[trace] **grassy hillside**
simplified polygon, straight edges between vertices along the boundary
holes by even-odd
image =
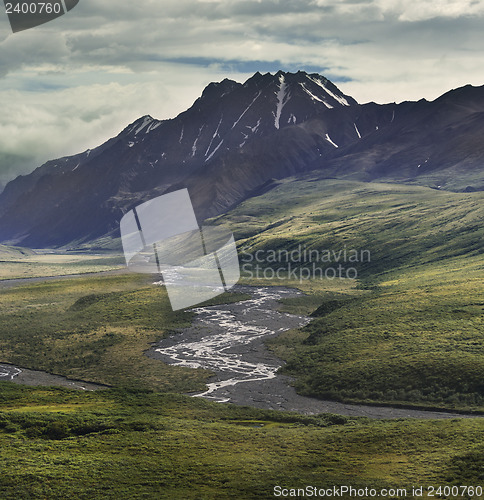
[[[33,255],[34,253],[32,250],[24,248],[4,245],[0,245],[0,259],[4,260],[9,259],[21,258]]]
[[[284,371],[297,377],[296,387],[303,394],[338,400],[412,404],[465,409],[484,409],[484,257],[482,251],[484,193],[459,194],[414,187],[307,179],[285,182],[267,194],[250,200],[216,222],[232,227],[239,239],[246,272],[251,282],[287,284],[310,290],[310,297],[288,301],[294,311],[312,312],[315,320],[301,332],[289,332],[270,342],[277,354],[287,361]],[[292,267],[310,270],[313,263],[320,267],[355,267],[360,281],[320,279],[319,274],[306,281],[304,273],[290,276],[286,257],[292,250],[296,259]],[[372,257],[353,262],[334,259],[344,248],[367,252]],[[282,280],[256,280],[256,265],[263,269],[283,269]],[[328,263],[310,259],[313,250],[318,257],[330,251],[333,257]],[[298,248],[306,249],[306,257],[299,258]],[[357,294],[350,284],[369,292]]]
[[[436,264],[405,271],[405,278],[396,278],[380,283],[379,288],[359,297],[328,295],[313,312],[314,320],[300,332],[289,332],[270,342],[277,353],[287,361],[284,372],[297,376],[296,388],[302,393],[319,397],[347,401],[363,401],[411,404],[450,408],[484,409],[484,323],[484,303],[482,295],[482,267],[475,259],[463,270],[452,260],[443,265]]]
[[[301,245],[308,251],[319,251],[322,257],[325,250],[338,253],[346,247],[348,256],[350,250],[369,251],[371,257],[356,265],[360,276],[372,280],[380,280],[382,273],[457,257],[483,256],[484,230],[483,219],[484,193],[452,193],[428,188],[386,184],[350,182],[335,180],[319,180],[309,177],[301,180],[289,179],[281,182],[278,187],[263,195],[248,200],[226,215],[215,219],[215,223],[230,227],[234,232],[240,248],[252,254],[259,250],[293,251]]]

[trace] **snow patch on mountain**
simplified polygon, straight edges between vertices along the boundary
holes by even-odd
[[[192,157],[194,157],[197,151],[197,143],[200,137],[202,131],[204,127],[202,124],[202,127],[199,128],[199,132],[197,137],[194,142],[192,146]]]
[[[136,130],[134,134],[135,136],[141,131],[149,124],[153,122],[154,120],[153,118],[149,116],[145,116],[142,123]]]
[[[252,133],[255,133],[259,127],[261,122],[261,118],[259,118],[257,123],[254,127],[246,126],[246,127],[250,129]]]
[[[326,133],[325,139],[329,142],[336,148],[340,147],[339,146],[331,140],[331,139],[328,133]]]
[[[222,139],[219,144],[218,144],[210,155],[206,158],[205,162],[209,161],[217,151],[220,147],[224,141]]]
[[[158,121],[154,120],[153,121],[149,126],[146,131],[146,135],[147,134],[152,131],[159,127],[161,125],[162,121]]]
[[[289,100],[290,99],[289,94],[286,90],[287,85],[285,81],[285,77],[282,73],[279,77],[279,89],[276,94],[277,98],[277,104],[275,116],[275,128],[279,130],[280,124],[280,119],[282,110]]]
[[[205,156],[207,156],[211,148],[213,142],[215,138],[219,136],[218,131],[219,133],[220,126],[222,122],[223,118],[223,115],[222,115],[219,121],[216,129],[211,139],[205,154]],[[212,156],[211,154],[210,158]]]
[[[262,92],[263,91],[259,91],[255,98],[252,101],[246,108],[239,117],[234,123],[232,127],[233,130],[235,127],[246,113],[255,102],[261,94]]]
[[[341,104],[345,106],[351,106],[348,102],[343,96],[339,96],[328,89],[328,88],[324,83],[324,81],[317,78],[314,78],[308,75],[306,75],[309,80],[310,80],[319,86],[328,94],[334,99]]]
[[[356,125],[356,123],[354,123],[354,127],[357,134],[360,140],[362,137]]]
[[[334,107],[328,103],[314,94],[309,90],[305,84],[306,83],[299,82],[299,84],[303,89],[311,98],[313,100],[315,100],[324,104],[328,109],[332,109]]]

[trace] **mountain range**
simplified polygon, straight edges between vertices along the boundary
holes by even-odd
[[[425,100],[380,105],[374,103],[360,104],[321,75],[302,72],[290,73],[280,71],[274,75],[257,73],[242,84],[228,79],[208,85],[190,108],[173,119],[158,120],[146,115],[129,125],[118,135],[96,148],[71,156],[49,161],[28,175],[20,176],[8,183],[0,196],[0,242],[34,248],[73,246],[107,237],[119,237],[119,221],[125,213],[143,201],[180,188],[188,188],[199,221],[224,213],[248,198],[269,191],[281,179],[313,172],[321,179],[331,178],[413,184],[456,191],[484,190],[484,87],[467,86],[450,91],[432,102]]]

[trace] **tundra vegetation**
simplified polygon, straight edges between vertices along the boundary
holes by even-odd
[[[210,374],[207,370],[169,366],[143,355],[152,342],[191,323],[191,310],[172,312],[165,290],[152,284],[151,276],[117,273],[82,276],[0,288],[0,361],[109,385],[109,389],[85,393],[64,388],[28,387],[7,382],[0,384],[0,444],[2,451],[1,497],[6,499],[49,498],[157,498],[182,499],[273,498],[274,485],[294,488],[312,485],[322,488],[351,483],[354,487],[411,487],[415,485],[480,485],[484,482],[483,418],[381,421],[332,415],[310,416],[213,403],[183,394],[202,389]],[[241,252],[306,249],[330,250],[349,249],[370,250],[372,260],[350,264],[358,269],[358,280],[298,279],[279,273],[284,279],[256,279],[247,272],[241,282],[257,285],[284,285],[300,288],[306,295],[280,303],[284,311],[312,315],[312,322],[302,329],[288,331],[267,343],[286,363],[282,371],[293,376],[297,391],[307,395],[356,403],[418,406],[468,412],[484,411],[484,319],[482,229],[483,193],[453,193],[417,187],[305,178],[286,180],[267,193],[252,199],[212,222],[234,230]],[[35,265],[36,256],[25,250],[4,247],[2,265],[20,275],[23,265]],[[111,269],[119,265],[118,257],[98,256],[96,264]],[[210,303],[244,300],[243,294],[229,293],[218,297]],[[275,269],[287,262],[263,262],[262,266]]]

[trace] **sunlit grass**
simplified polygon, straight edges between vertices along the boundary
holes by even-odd
[[[283,372],[296,376],[296,389],[307,395],[340,400],[484,410],[484,258],[482,248],[484,237],[482,193],[449,193],[418,187],[325,180],[304,179],[285,181],[268,193],[249,200],[215,222],[231,227],[239,237],[239,246],[247,264],[244,280],[255,285],[286,285],[302,289],[308,295],[283,301],[285,311],[302,314],[315,313],[314,321],[302,330],[286,332],[268,342],[275,352],[287,362]],[[254,266],[271,271],[289,267],[284,256],[299,249],[338,252],[343,248],[370,251],[370,261],[341,264],[358,269],[358,280],[336,279],[288,280],[285,271],[280,272],[281,279],[256,279]],[[313,262],[302,259],[291,263],[293,267],[310,267]],[[280,252],[283,258],[273,263],[269,256],[271,251]],[[333,261],[325,265],[335,267],[341,262]]]
[[[0,492],[4,499],[43,498],[52,499],[70,496],[83,499],[126,498],[248,499],[273,498],[274,485],[299,489],[309,485],[325,488],[350,484],[355,487],[390,488],[410,488],[414,485],[463,484],[482,484],[482,419],[435,421],[373,421],[328,415],[310,416],[217,404],[183,396],[135,391],[101,391],[95,394],[56,389],[23,388],[9,384],[0,384],[0,398],[16,401],[17,411],[0,412],[0,445],[3,459]],[[29,410],[33,401],[47,408],[45,412]]]
[[[38,253],[25,249],[17,249],[14,247],[0,247],[0,280],[52,276],[92,273],[121,269],[126,266],[122,255],[108,254],[101,255],[54,253]]]

